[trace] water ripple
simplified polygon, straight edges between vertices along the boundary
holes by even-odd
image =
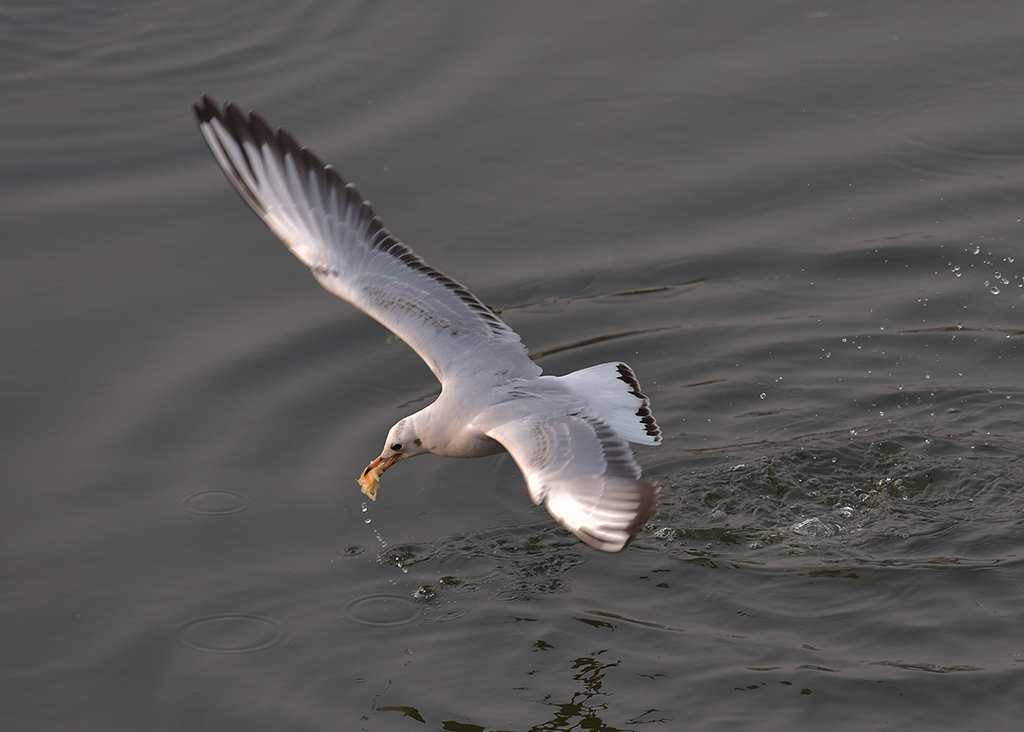
[[[178,629],[177,638],[181,644],[191,649],[211,653],[226,654],[251,653],[268,649],[280,643],[285,637],[285,633],[274,620],[259,615],[234,613],[207,616],[194,619],[187,622]]]
[[[424,612],[414,598],[392,593],[381,592],[358,596],[347,601],[344,605],[345,618],[353,625],[381,629],[392,629],[412,626],[424,623]]]
[[[180,504],[187,513],[203,516],[222,516],[245,512],[249,506],[249,499],[244,495],[234,491],[219,489],[207,489],[193,492],[185,496],[180,500]]]

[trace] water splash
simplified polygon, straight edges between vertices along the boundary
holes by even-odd
[[[948,270],[955,276],[959,278],[968,270],[991,270],[984,280],[983,285],[991,295],[1000,295],[1004,288],[1016,284],[1018,288],[1024,287],[1024,273],[1012,271],[1015,260],[1013,256],[1001,256],[993,251],[982,251],[981,245],[971,242],[962,252],[974,256],[983,255],[982,261],[976,262],[958,263],[952,260],[947,261]]]

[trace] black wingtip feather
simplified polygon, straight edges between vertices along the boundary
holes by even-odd
[[[192,106],[193,111],[197,119],[200,124],[207,123],[214,118],[220,118],[220,110],[215,100],[207,94],[203,94]]]
[[[661,432],[650,408],[650,399],[641,391],[639,382],[631,368],[626,363],[619,363],[616,367],[619,374],[618,378],[628,385],[631,395],[641,400],[641,406],[637,409],[636,415],[643,425],[645,433],[657,442],[661,442]]]

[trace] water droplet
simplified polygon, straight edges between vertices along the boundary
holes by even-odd
[[[767,396],[766,393],[762,392],[760,395],[760,399],[764,400]]]
[[[372,519],[370,518],[366,518],[364,521],[365,524],[370,524],[372,521]]]
[[[1000,294],[1000,289],[996,286],[991,286],[990,289],[991,294],[996,295]]]

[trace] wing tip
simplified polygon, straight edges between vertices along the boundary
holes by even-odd
[[[646,444],[660,444],[662,440],[661,432],[650,407],[650,400],[642,391],[634,371],[626,363],[620,362],[616,364],[617,378],[625,383],[632,395],[642,403],[635,413],[640,422],[642,428],[648,439]]]
[[[230,101],[221,106],[209,93],[204,93],[192,105],[193,112],[200,126],[209,124],[216,120],[229,130],[236,139],[247,137],[258,143],[271,145],[280,158],[290,155],[298,162],[304,162],[307,166],[336,179],[339,190],[350,185],[337,172],[332,165],[328,165],[315,153],[308,148],[301,146],[295,137],[283,127],[274,128],[256,111],[245,112],[236,104]]]
[[[599,550],[611,553],[621,552],[634,541],[640,530],[656,514],[660,490],[660,486],[652,480],[640,478],[629,480],[620,479],[616,481],[630,496],[625,500],[634,505],[627,512],[632,515],[624,522],[620,521],[611,522],[595,518],[591,510],[589,520],[576,522],[571,520],[557,505],[553,506],[550,493],[546,502],[549,512],[572,533],[585,543]]]
[[[212,119],[221,117],[221,111],[217,102],[209,94],[205,93],[191,105],[197,120],[201,125],[210,122]]]

